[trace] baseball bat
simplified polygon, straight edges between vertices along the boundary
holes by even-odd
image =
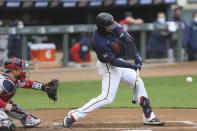
[[[133,93],[132,102],[134,105],[137,101],[138,97],[138,85],[139,73],[139,69],[137,69],[136,74],[136,79],[134,88]]]

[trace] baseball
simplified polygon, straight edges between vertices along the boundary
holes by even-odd
[[[187,82],[191,83],[192,81],[192,77],[188,77],[186,78],[186,82]]]

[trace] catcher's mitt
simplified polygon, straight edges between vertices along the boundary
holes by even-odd
[[[41,89],[46,92],[49,98],[55,101],[57,101],[58,98],[57,94],[57,90],[59,86],[59,81],[56,79],[52,79],[51,81],[47,83],[42,85]]]

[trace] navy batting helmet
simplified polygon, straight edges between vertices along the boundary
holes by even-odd
[[[96,18],[96,25],[99,29],[99,27],[104,28],[106,28],[110,30],[114,30],[118,25],[119,24],[115,21],[114,20],[113,16],[111,14],[107,13],[101,13],[97,15]]]

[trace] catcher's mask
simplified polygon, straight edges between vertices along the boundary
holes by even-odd
[[[4,67],[4,71],[5,73],[9,72],[14,69],[22,70],[19,78],[20,81],[23,82],[29,77],[29,65],[27,63],[26,64],[24,60],[14,57],[12,58],[10,58],[5,62]]]

